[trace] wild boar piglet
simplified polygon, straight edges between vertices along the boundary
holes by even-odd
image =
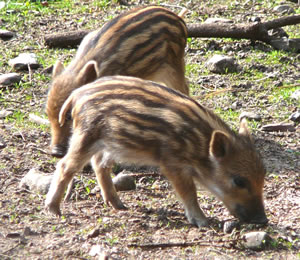
[[[71,136],[71,121],[66,122],[63,126],[59,125],[58,118],[59,112],[63,104],[73,90],[104,76],[117,75],[122,75],[133,76],[158,82],[185,94],[189,93],[188,87],[185,81],[184,71],[185,69],[184,55],[187,38],[187,29],[185,23],[182,18],[169,10],[165,8],[157,6],[146,6],[148,7],[137,8],[120,15],[108,22],[101,28],[88,34],[83,40],[79,47],[75,57],[65,69],[59,60],[55,65],[53,71],[53,81],[48,93],[46,108],[46,112],[50,121],[51,131],[51,142],[50,149],[52,155],[59,158],[64,156],[67,150],[70,136]]]
[[[58,164],[45,202],[47,210],[60,216],[60,203],[66,187],[76,172],[80,171],[89,161],[92,165],[105,203],[110,204],[116,209],[126,209],[117,194],[111,179],[110,173],[114,163],[152,165],[159,166],[161,172],[171,183],[183,205],[189,222],[199,227],[207,225],[207,220],[197,203],[196,184],[200,183],[213,193],[224,203],[231,213],[242,221],[250,223],[266,223],[267,219],[265,213],[263,201],[263,189],[265,170],[262,160],[256,151],[245,122],[241,123],[239,134],[232,131],[229,126],[211,111],[189,97],[179,92],[153,82],[132,77],[118,76],[112,76],[99,79],[74,91],[65,102],[59,114],[59,124],[64,125],[72,116],[73,122],[73,132],[67,154]]]

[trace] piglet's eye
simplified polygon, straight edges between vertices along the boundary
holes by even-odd
[[[68,110],[68,111],[65,116],[65,121],[69,121],[72,120],[71,110]]]
[[[234,176],[236,177],[233,177],[233,181],[234,185],[240,188],[246,188],[248,184],[248,180],[246,178],[238,176]]]

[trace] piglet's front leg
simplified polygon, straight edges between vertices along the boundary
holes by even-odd
[[[162,165],[161,169],[162,173],[168,178],[175,190],[179,198],[182,202],[184,206],[185,210],[185,214],[188,220],[191,224],[199,227],[199,228],[208,226],[208,221],[204,214],[200,208],[197,201],[197,197],[196,188],[193,179],[189,174],[184,172],[184,169],[180,169],[180,166],[174,167],[170,165],[166,167]]]
[[[51,213],[58,216],[61,216],[60,205],[60,203],[63,197],[66,188],[73,177],[76,168],[72,167],[70,167],[72,163],[65,158],[63,158],[57,165],[49,190],[46,197],[45,205],[45,209]]]

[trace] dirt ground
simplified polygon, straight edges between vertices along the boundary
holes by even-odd
[[[178,201],[168,181],[153,170],[140,170],[129,173],[136,178],[137,189],[133,191],[119,192],[121,199],[129,209],[125,211],[117,211],[105,205],[96,190],[95,175],[88,169],[76,176],[75,187],[69,202],[62,205],[63,217],[59,218],[49,215],[43,210],[45,196],[24,188],[19,188],[20,179],[32,168],[36,168],[42,172],[50,174],[54,171],[56,162],[48,153],[50,138],[49,128],[43,129],[37,126],[23,127],[14,120],[0,119],[0,136],[7,146],[0,149],[0,259],[97,259],[97,253],[110,255],[114,259],[271,259],[300,259],[300,159],[300,129],[298,124],[295,132],[277,132],[267,133],[257,129],[254,133],[257,148],[262,154],[268,173],[265,181],[264,194],[266,211],[269,222],[266,226],[243,224],[228,234],[223,231],[224,222],[234,219],[221,202],[217,201],[214,196],[200,188],[198,199],[201,207],[210,220],[211,227],[199,229],[189,224],[185,218],[182,206]],[[43,110],[50,81],[50,75],[46,74],[44,80],[34,74],[41,73],[46,67],[38,69],[30,77],[27,72],[23,72],[23,83],[30,81],[30,86],[24,87],[0,89],[0,110],[21,111],[27,121],[29,113]],[[21,42],[37,42],[39,46],[35,51],[45,48],[40,37],[46,33],[80,28],[85,25],[74,23],[83,14],[76,14],[62,18],[55,15],[41,17],[37,14],[37,19],[29,22],[14,40],[0,42],[7,56],[9,51],[13,52]],[[254,109],[264,115],[264,120],[268,122],[276,117],[281,118],[286,111],[295,112],[299,106],[299,101],[289,102],[282,100],[269,104],[267,91],[257,97],[263,105]],[[239,100],[242,104],[238,112],[248,107],[256,107],[252,96],[238,93],[234,96],[216,96],[201,102],[211,108],[228,109],[233,101]],[[243,247],[243,235],[251,231],[266,231],[274,240],[265,250],[255,251]],[[287,53],[289,72],[281,73],[275,65],[269,70],[277,73],[275,78],[292,83],[299,83],[299,55]],[[199,84],[200,90],[195,90],[195,94],[205,94],[208,88],[201,89],[201,85],[219,87],[225,84],[232,85],[230,77],[218,75],[207,75],[207,85],[201,76],[201,70],[198,77],[195,75],[188,79],[195,85]],[[269,50],[269,47],[258,44],[253,47],[249,41],[226,42],[218,39],[218,44],[231,48],[233,52],[240,51],[247,53],[250,48]],[[187,47],[187,64],[205,62],[201,57],[201,49],[197,50]],[[235,12],[224,7],[216,8],[208,5],[201,7],[200,15],[209,13],[212,17],[220,12]],[[7,63],[3,63],[0,73],[7,73],[11,71]],[[243,21],[242,9],[237,9],[237,21]],[[191,9],[199,8],[192,0],[186,5]],[[68,55],[64,54],[64,58],[71,58],[76,51],[71,49]],[[104,16],[101,10],[87,16]],[[259,83],[253,83],[249,88],[254,90],[259,87]],[[206,39],[204,45],[214,42]],[[235,127],[237,122],[228,122]],[[35,98],[26,98],[29,94]],[[112,11],[115,5],[110,5]],[[132,7],[122,7],[127,10]]]

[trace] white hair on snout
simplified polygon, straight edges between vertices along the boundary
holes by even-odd
[[[207,188],[221,200],[223,201],[224,199],[224,192],[215,184],[217,183],[213,183],[211,182],[206,184]]]

